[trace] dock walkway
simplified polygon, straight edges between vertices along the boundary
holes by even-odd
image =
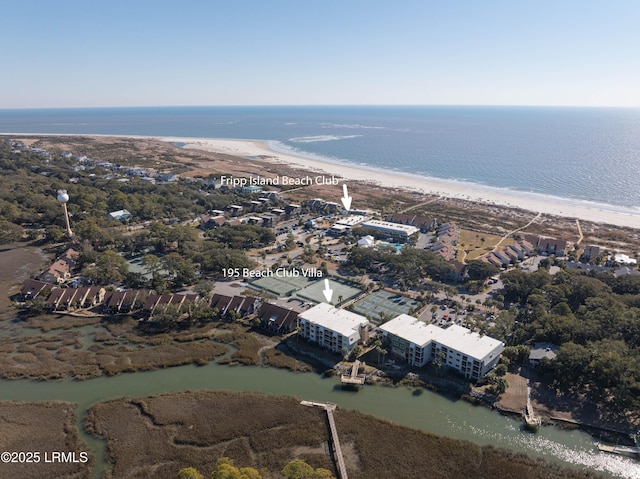
[[[365,382],[365,376],[361,375],[358,375],[359,368],[360,364],[360,360],[356,360],[353,365],[350,375],[346,374],[341,375],[341,383],[344,384],[363,385]]]
[[[348,479],[344,458],[342,453],[337,430],[333,414],[337,406],[333,403],[329,403],[308,401],[301,401],[302,405],[314,407],[320,407],[326,410],[331,432],[334,452],[334,456],[336,460],[339,473],[339,479]]]
[[[527,386],[527,403],[524,418],[527,425],[536,427],[541,425],[541,418],[536,415],[532,406],[530,398],[530,388],[531,387]]]

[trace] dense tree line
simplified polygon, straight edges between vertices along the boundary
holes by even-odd
[[[329,470],[322,468],[314,468],[303,460],[293,460],[285,466],[277,477],[285,479],[335,479]],[[217,459],[216,468],[211,474],[212,479],[261,479],[266,476],[254,468],[250,467],[239,467],[235,466],[232,460],[226,457]],[[177,476],[178,479],[204,479],[204,475],[196,469],[192,467],[180,469]]]
[[[640,410],[640,278],[633,276],[616,278],[610,274],[593,272],[586,273],[562,269],[554,275],[550,275],[547,270],[542,269],[534,273],[526,273],[519,270],[514,270],[503,275],[505,301],[517,304],[517,310],[500,316],[511,318],[503,325],[502,338],[512,345],[548,341],[560,346],[556,360],[542,365],[553,375],[554,383],[559,390],[584,393],[602,403],[606,403],[615,409]]]
[[[232,248],[237,249],[247,249],[264,247],[273,244],[277,238],[271,229],[255,225],[245,224],[240,224],[227,227],[218,228],[209,232],[208,236],[214,241],[228,245]]]
[[[127,181],[121,181],[96,167],[89,170],[73,172],[72,167],[78,164],[75,160],[58,156],[47,157],[42,154],[24,150],[17,152],[5,141],[0,141],[0,169],[4,173],[0,177],[0,216],[9,223],[20,226],[33,225],[44,227],[53,225],[64,226],[62,210],[56,199],[56,190],[65,188],[71,197],[68,206],[77,234],[85,234],[92,239],[98,234],[94,226],[101,228],[120,224],[106,219],[106,215],[111,211],[126,209],[131,212],[135,221],[157,220],[173,218],[180,220],[188,220],[214,209],[223,209],[230,205],[242,201],[242,197],[228,191],[223,193],[217,190],[204,192],[198,182],[181,181],[164,184],[153,184],[136,177],[126,177]],[[86,220],[89,225],[81,225]]]
[[[426,278],[441,280],[446,279],[453,271],[453,266],[442,258],[428,251],[409,248],[404,249],[398,254],[394,248],[353,248],[349,254],[347,266],[360,272],[388,274],[393,277],[411,284],[416,285]]]

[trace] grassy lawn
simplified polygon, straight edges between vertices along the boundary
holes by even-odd
[[[501,236],[497,235],[476,232],[470,230],[462,229],[460,233],[460,238],[457,247],[459,253],[458,257],[463,257],[464,251],[468,251],[466,257],[466,261],[474,260],[491,251],[502,238]],[[501,244],[502,247],[515,243],[514,238],[506,238]]]

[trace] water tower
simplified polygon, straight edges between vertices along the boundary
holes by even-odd
[[[64,214],[65,215],[67,235],[72,238],[73,233],[70,227],[70,224],[68,212],[66,204],[69,200],[69,196],[66,190],[61,189],[57,191],[57,200],[62,203]]]

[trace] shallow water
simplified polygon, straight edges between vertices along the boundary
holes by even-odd
[[[44,401],[60,400],[78,403],[79,423],[81,427],[86,410],[94,403],[117,397],[135,397],[169,392],[202,389],[263,392],[267,394],[293,396],[302,399],[334,402],[344,408],[357,410],[401,424],[440,435],[468,440],[481,445],[491,445],[521,452],[580,469],[602,472],[611,477],[627,479],[640,479],[640,466],[631,459],[598,452],[593,438],[584,432],[562,430],[555,427],[543,427],[537,435],[522,432],[520,422],[508,418],[488,409],[426,391],[417,394],[414,389],[366,386],[356,393],[341,390],[338,378],[324,378],[312,373],[295,373],[270,368],[248,367],[228,367],[213,363],[203,367],[183,366],[155,371],[130,373],[112,377],[102,377],[80,382],[67,380],[51,382],[15,381],[0,381],[0,400]],[[104,443],[82,432],[82,437],[96,453],[98,464],[104,465]],[[98,467],[93,477],[97,479],[102,469]]]

